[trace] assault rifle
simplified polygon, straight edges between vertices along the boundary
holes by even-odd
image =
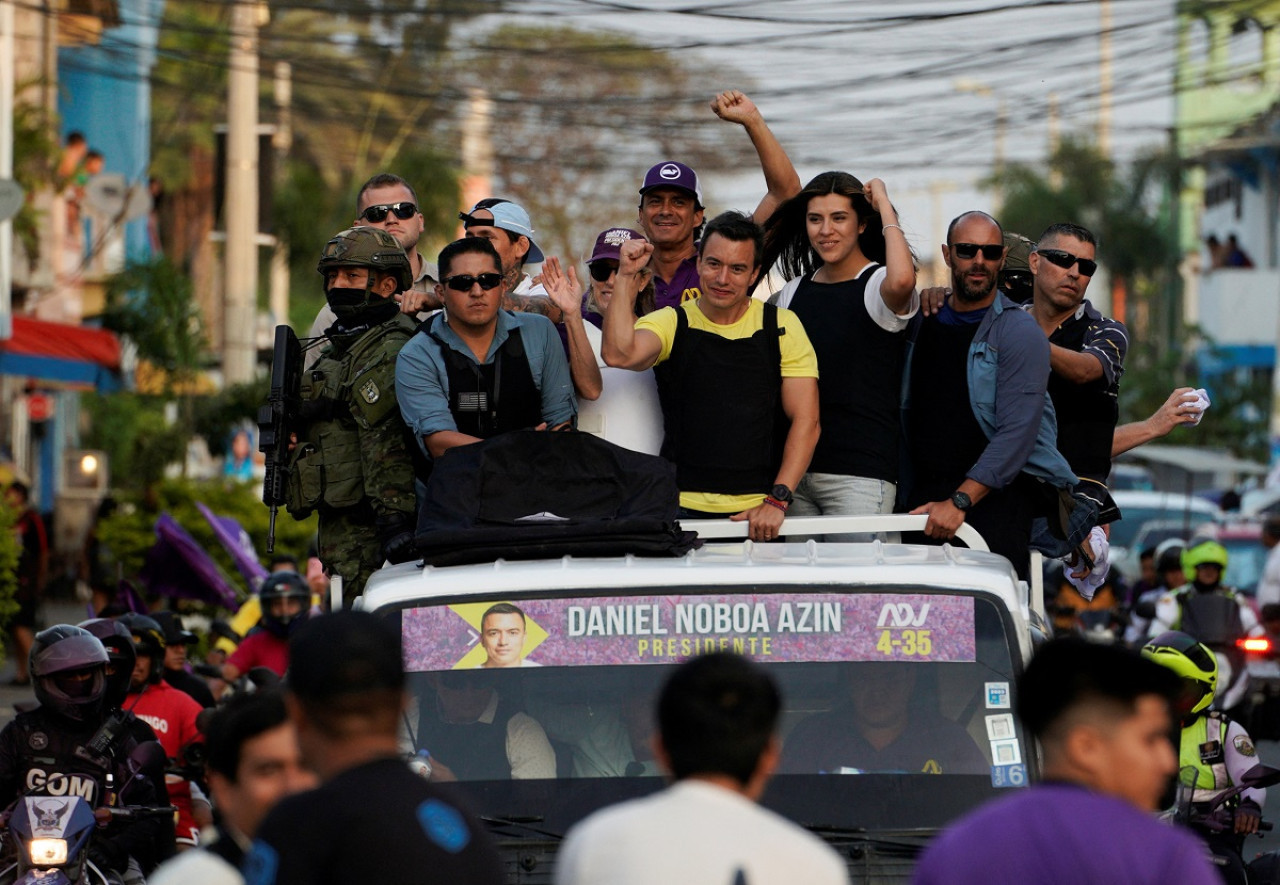
[[[285,503],[285,492],[287,461],[298,408],[302,363],[302,349],[299,340],[288,325],[278,325],[276,329],[268,401],[259,408],[258,418],[259,436],[259,449],[265,456],[265,471],[263,499],[270,509],[267,543],[267,553],[273,552],[276,520],[279,506]]]

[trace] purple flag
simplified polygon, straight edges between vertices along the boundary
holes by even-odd
[[[234,518],[217,516],[203,502],[197,502],[197,507],[210,525],[217,539],[231,557],[237,569],[244,577],[251,591],[254,591],[267,576],[268,572],[258,558],[251,537]]]
[[[240,607],[236,592],[216,563],[202,547],[167,512],[161,514],[154,525],[158,540],[149,552],[140,575],[152,593],[173,598],[186,598],[215,603],[233,611]]]

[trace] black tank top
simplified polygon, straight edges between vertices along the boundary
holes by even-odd
[[[888,332],[877,324],[865,306],[865,291],[869,279],[880,265],[870,264],[857,279],[829,284],[813,282],[811,273],[800,283],[788,307],[798,315],[815,350],[820,368],[819,385],[822,430],[809,469],[814,472],[867,477],[893,482],[898,481],[901,419],[899,402],[905,350],[905,332]]]
[[[685,308],[676,306],[677,326],[669,358],[654,368],[663,413],[665,434],[661,454],[677,466],[677,484],[681,491],[726,494],[766,493],[771,488],[781,461],[781,375],[780,336],[786,332],[777,325],[777,307],[765,304],[763,328],[748,338],[731,340],[714,333],[689,327]]]
[[[469,355],[457,352],[425,325],[422,330],[439,344],[447,370],[449,387],[449,408],[459,432],[484,439],[509,431],[532,428],[542,422],[541,394],[534,380],[518,328],[512,328],[490,364],[479,365]]]
[[[986,448],[988,441],[971,409],[967,373],[968,353],[979,324],[943,325],[935,316],[923,320],[916,341],[911,374],[910,407],[907,419],[908,452],[911,459],[913,479],[908,501],[912,505],[948,498],[955,491]]]

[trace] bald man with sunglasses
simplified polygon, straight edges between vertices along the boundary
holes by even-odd
[[[1006,254],[1001,226],[991,215],[974,211],[959,216],[950,224],[941,254],[951,272],[953,297],[931,316],[916,315],[908,329],[908,351],[903,403],[908,469],[899,499],[912,513],[928,515],[925,536],[939,542],[950,540],[965,521],[982,533],[992,551],[1007,557],[1024,580],[1029,577],[1032,522],[1043,511],[1042,490],[1074,488],[1075,476],[1056,447],[1057,425],[1046,391],[1050,368],[1049,344],[1032,317],[996,288]]]
[[[356,212],[352,227],[369,226],[385,230],[394,237],[409,257],[413,280],[412,287],[395,296],[402,312],[420,321],[443,305],[436,291],[438,274],[435,264],[426,261],[417,246],[425,225],[414,189],[406,180],[395,174],[384,172],[373,176],[362,185],[357,197]],[[319,312],[308,333],[308,338],[321,338],[337,319],[327,303]],[[320,347],[307,350],[305,358],[308,367],[318,359]]]

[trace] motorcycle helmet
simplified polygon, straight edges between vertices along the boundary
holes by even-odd
[[[1166,576],[1171,572],[1178,572],[1178,584],[1171,585],[1167,589],[1173,589],[1181,583],[1182,562],[1181,557],[1186,543],[1179,539],[1170,539],[1157,546],[1155,551],[1157,579],[1163,584]]]
[[[108,662],[106,671],[107,689],[105,698],[108,708],[114,709],[122,705],[126,697],[137,658],[137,652],[130,630],[118,621],[107,618],[85,620],[78,626],[92,634],[102,642],[108,654]]]
[[[1218,682],[1218,663],[1214,654],[1204,645],[1187,634],[1177,631],[1168,631],[1152,639],[1142,649],[1143,656],[1174,671],[1182,679],[1183,688],[1175,706],[1177,715],[1186,716],[1199,712],[1209,707],[1213,700]]]
[[[298,572],[286,571],[271,573],[263,582],[259,590],[259,598],[261,605],[261,623],[264,629],[281,639],[286,638],[306,619],[311,597],[311,590],[305,579]],[[297,612],[290,614],[272,613],[273,602],[288,599],[299,600],[301,604]]]
[[[155,685],[162,679],[166,643],[163,629],[153,618],[139,613],[130,612],[120,616],[117,620],[129,630],[139,656],[146,656],[152,660],[148,682]]]
[[[1201,565],[1217,565],[1225,572],[1229,559],[1227,550],[1218,541],[1206,540],[1195,544],[1183,550],[1181,557],[1181,563],[1184,575],[1188,583],[1195,580],[1197,567]]]
[[[29,669],[34,687],[34,693],[41,706],[56,715],[76,723],[91,723],[100,717],[106,690],[106,669],[109,655],[99,639],[84,629],[66,624],[58,624],[36,634],[30,654]]]

